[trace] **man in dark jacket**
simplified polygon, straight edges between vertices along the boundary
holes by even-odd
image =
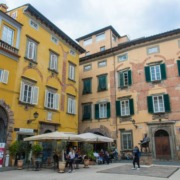
[[[131,169],[137,169],[135,167],[135,163],[137,163],[138,167],[137,170],[141,169],[140,168],[140,163],[139,165],[140,157],[140,152],[138,147],[136,145],[133,150],[133,165],[134,167]]]

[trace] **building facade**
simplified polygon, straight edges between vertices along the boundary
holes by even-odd
[[[10,26],[7,36],[13,38],[14,38],[12,46],[17,49],[18,52],[16,60],[12,60],[5,54],[1,53],[0,55],[4,57],[0,59],[1,68],[9,70],[9,79],[8,83],[0,84],[1,88],[0,96],[1,102],[0,106],[6,117],[7,129],[11,127],[11,131],[9,134],[6,129],[6,138],[11,137],[11,141],[17,140],[21,140],[25,137],[38,134],[55,131],[71,132],[78,133],[78,108],[79,74],[78,70],[79,64],[79,54],[85,51],[83,49],[55,25],[50,21],[30,4],[27,4],[4,13],[4,15],[18,25],[15,30]],[[12,110],[9,112],[3,105],[3,103]],[[11,96],[8,95],[8,91],[3,90],[8,87]],[[1,21],[1,27],[3,30],[4,26],[3,21]],[[3,43],[3,33],[0,37]],[[0,118],[4,119],[2,112]]]
[[[86,54],[80,58],[80,70],[79,68],[80,80],[79,123],[79,132],[92,132],[108,136],[115,139],[120,154],[132,152],[133,146],[138,145],[146,133],[150,139],[150,149],[154,159],[180,159],[180,116],[179,105],[180,93],[179,89],[180,79],[180,66],[179,62],[180,46],[180,29],[175,30],[159,34],[130,41],[127,37],[118,35],[111,26],[102,29],[86,35],[77,39],[82,47],[88,51],[93,53],[88,55]],[[116,45],[107,46],[107,42],[117,39]],[[87,39],[94,39],[89,44],[85,43]],[[108,47],[102,51],[100,49],[103,45]],[[98,34],[104,34],[100,41]],[[96,46],[96,51],[92,48]]]

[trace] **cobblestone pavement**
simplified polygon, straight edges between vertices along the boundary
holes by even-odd
[[[70,180],[111,180],[109,179],[118,180],[120,179],[125,180],[136,180],[134,179],[142,180],[146,179],[147,180],[168,180],[166,179],[173,180],[179,180],[180,176],[180,166],[176,165],[158,165],[157,164],[150,166],[157,172],[159,177],[149,176],[149,174],[143,174],[143,169],[147,168],[146,169],[146,173],[148,172],[147,169],[149,167],[142,167],[139,171],[137,170],[131,170],[132,164],[130,163],[112,163],[108,165],[93,165],[88,168],[83,168],[83,165],[80,165],[80,168],[71,173],[65,172],[67,173],[59,173],[53,169],[42,169],[39,171],[29,170],[25,169],[21,170],[15,170],[0,172],[0,180],[12,180],[16,179],[21,180]],[[163,178],[164,176],[164,172],[163,167],[167,168],[167,170],[169,166],[173,169],[177,169],[176,171],[172,173],[169,178]],[[115,172],[106,173],[102,172],[102,171],[106,171],[110,169],[127,169],[122,173],[124,174],[113,173]]]

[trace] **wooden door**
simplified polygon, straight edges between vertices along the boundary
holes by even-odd
[[[167,160],[171,159],[171,152],[170,147],[169,136],[167,132],[163,130],[160,130],[156,132],[155,135],[155,142],[156,154],[156,158],[158,159],[162,159]]]

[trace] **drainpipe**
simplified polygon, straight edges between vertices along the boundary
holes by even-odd
[[[115,63],[115,54],[112,52],[113,57],[114,69],[114,84],[115,88],[114,92],[115,100],[114,105],[115,103],[115,113],[116,111],[116,87],[117,89],[116,82],[116,73],[115,68],[116,70]],[[118,133],[118,129],[117,116],[115,116],[115,121],[116,135],[116,144],[117,146]],[[110,47],[112,51],[112,32],[111,30],[110,33],[110,45],[111,47]]]

